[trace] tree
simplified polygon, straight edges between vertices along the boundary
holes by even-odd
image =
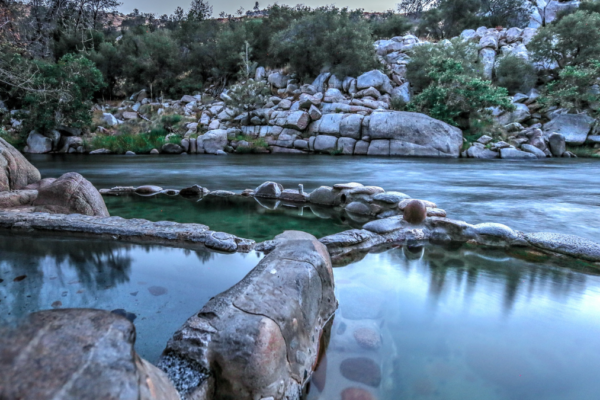
[[[496,84],[507,89],[509,93],[514,94],[518,92],[523,93],[527,93],[534,87],[537,80],[537,72],[535,68],[530,62],[512,54],[499,58],[495,71]]]
[[[434,8],[438,6],[441,0],[402,0],[397,6],[398,11],[403,14],[412,15],[420,15],[424,11]]]
[[[187,16],[188,20],[198,21],[202,21],[207,19],[211,16],[213,11],[213,7],[205,0],[192,0],[191,6]]]
[[[389,12],[384,14],[381,18],[376,18],[368,19],[372,30],[372,34],[375,39],[388,39],[397,36],[401,36],[407,33],[411,29],[413,25],[409,19],[402,15],[396,14]]]
[[[564,17],[557,22],[540,28],[528,46],[534,61],[548,65],[554,64],[560,68],[568,66],[588,65],[600,55],[600,13],[583,11],[578,11]]]
[[[595,86],[595,91],[593,85],[599,85],[600,69],[600,61],[591,59],[587,65],[567,66],[560,71],[558,79],[547,84],[544,88],[539,101],[547,109],[551,107],[565,108],[571,112],[577,113],[582,111],[593,104],[600,105],[600,91]]]

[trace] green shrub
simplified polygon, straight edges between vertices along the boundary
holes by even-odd
[[[546,109],[553,107],[565,108],[573,112],[579,112],[584,110],[591,104],[596,103],[600,103],[600,93],[591,89],[592,85],[600,83],[600,61],[596,60],[590,60],[587,66],[568,66],[560,71],[558,79],[547,84],[544,88],[542,94],[538,100]]]
[[[402,15],[396,14],[389,12],[378,18],[373,18],[369,20],[371,27],[374,40],[375,39],[389,39],[393,37],[405,35],[413,26],[409,19]]]
[[[479,111],[489,107],[499,107],[506,110],[514,110],[506,89],[495,87],[488,81],[467,73],[460,61],[449,58],[437,56],[431,59],[426,71],[432,81],[428,87],[412,99],[408,106],[409,110],[420,112],[453,125],[462,125],[459,120],[468,120],[476,115]]]
[[[340,9],[333,7],[322,7],[292,22],[288,28],[276,34],[271,43],[269,54],[272,54],[274,63],[279,66],[289,65],[300,77],[316,77],[325,67],[338,76],[357,76],[364,72],[380,67],[375,56],[370,26],[362,17],[361,13],[348,11],[346,8]]]
[[[167,115],[163,115],[161,118],[161,123],[166,127],[173,127],[181,122],[183,118],[181,115],[177,114],[171,114]]]
[[[523,93],[527,93],[534,87],[537,80],[537,73],[535,67],[529,62],[513,54],[510,54],[499,59],[495,72],[496,84],[507,89],[509,93],[514,94],[518,92]]]
[[[478,58],[478,50],[476,44],[465,42],[457,38],[451,41],[435,44],[428,44],[415,47],[411,52],[411,62],[407,64],[407,78],[415,92],[420,92],[430,85],[434,81],[429,72],[430,61],[434,58],[454,60],[460,64],[462,68],[462,73],[475,77],[482,76],[480,64],[477,64]]]
[[[132,151],[136,153],[148,153],[153,149],[160,149],[165,143],[165,137],[167,133],[163,128],[154,128],[151,132],[138,134],[126,133],[119,135],[109,136],[111,135],[98,135],[93,138],[90,144],[93,149],[105,148],[114,153],[123,154],[127,151]]]
[[[536,35],[528,45],[533,61],[549,64],[556,63],[561,69],[567,66],[588,65],[593,60],[597,59],[600,52],[600,14],[595,12],[577,11],[572,14],[566,16],[556,22],[539,29]]]

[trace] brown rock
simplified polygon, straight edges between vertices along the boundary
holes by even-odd
[[[418,200],[411,200],[404,209],[403,214],[403,219],[408,222],[412,224],[419,224],[425,221],[427,217],[427,209],[425,205],[422,201]]]
[[[0,138],[0,191],[6,191],[20,189],[30,184],[40,181],[41,176],[38,170],[17,150],[3,139]]]
[[[157,186],[151,185],[146,185],[138,187],[135,189],[135,193],[143,195],[148,195],[155,194],[160,192],[164,189],[162,188]]]
[[[381,380],[381,369],[372,359],[364,357],[357,357],[355,358],[349,358],[343,361],[340,366],[340,373],[346,378],[352,381],[362,383],[369,386],[375,387],[379,387]]]
[[[18,190],[12,191],[0,192],[0,208],[8,208],[25,206],[33,204],[33,203],[39,193],[35,190]]]
[[[374,350],[378,349],[381,345],[381,338],[380,333],[370,328],[357,328],[353,333],[355,339],[360,346],[366,349],[370,349]]]
[[[46,187],[40,188],[37,199],[32,203],[36,207],[36,211],[42,211],[54,213],[71,214],[80,214],[92,216],[109,216],[105,203],[97,189],[87,180],[77,173],[67,173],[62,176]]]
[[[179,396],[163,372],[139,357],[134,351],[135,329],[132,323],[123,317],[105,311],[86,309],[65,309],[38,312],[31,315],[16,329],[0,334],[0,399],[35,399],[88,400],[99,399],[179,400]]]
[[[347,389],[343,390],[341,396],[342,400],[376,400],[376,397],[365,389],[352,387]]]
[[[42,188],[45,188],[56,181],[56,178],[44,178],[38,182],[30,184],[21,189],[26,190],[36,190],[36,191]]]

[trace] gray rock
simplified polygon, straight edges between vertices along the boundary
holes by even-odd
[[[35,190],[15,190],[11,191],[6,191],[0,192],[0,209],[12,208],[16,207],[31,206],[37,197],[39,191]]]
[[[350,114],[348,115],[344,115],[339,124],[339,132],[340,136],[344,137],[351,138],[358,140],[361,136],[361,131],[362,123],[364,116],[356,114]],[[336,115],[334,114],[327,114],[330,115]]]
[[[390,156],[390,140],[372,140],[369,145],[367,155],[372,156]]]
[[[333,286],[333,272],[327,249],[312,236],[301,232],[287,232],[276,237],[274,249],[240,282],[230,289],[214,297],[197,313],[192,316],[170,339],[159,363],[162,369],[166,371],[178,390],[188,398],[204,398],[203,393],[214,393],[214,398],[233,398],[241,400],[295,398],[310,378],[319,353],[319,341],[325,325],[337,307]]]
[[[506,41],[509,43],[514,43],[520,40],[521,40],[522,34],[523,34],[523,30],[519,28],[513,27],[514,28],[509,28],[506,33]]]
[[[510,244],[519,240],[520,236],[514,231],[506,225],[495,223],[483,223],[474,226],[474,230],[476,234],[480,236],[480,242],[487,244],[494,244],[503,243]]]
[[[280,197],[282,192],[284,189],[282,185],[278,183],[269,181],[265,182],[256,188],[254,194],[255,197],[264,198],[271,198],[276,199]]]
[[[197,99],[195,97],[188,95],[184,95],[181,99],[180,101],[183,103],[196,103]]]
[[[410,83],[409,82],[405,82],[405,83],[393,89],[391,93],[391,98],[394,100],[399,100],[403,102],[405,104],[409,103],[411,99],[410,87]]]
[[[334,88],[330,88],[325,92],[323,101],[326,102],[332,103],[333,102],[337,102],[345,99],[345,97],[339,89]]]
[[[126,151],[125,155],[131,156],[132,155],[136,155],[136,153],[132,151]]]
[[[485,79],[491,80],[493,75],[494,66],[496,58],[496,51],[491,48],[482,48],[479,53],[479,61],[483,68],[483,75]]]
[[[309,196],[309,202],[315,204],[330,206],[337,205],[341,204],[341,195],[340,191],[336,190],[335,191],[332,187],[322,186],[312,192]]]
[[[301,131],[305,130],[307,128],[310,121],[310,118],[307,112],[303,111],[293,111],[287,118],[285,123],[284,128],[289,128]]]
[[[227,197],[236,196],[236,193],[231,191],[221,190],[217,190],[213,191],[210,191],[207,195],[207,196],[214,197]]]
[[[318,108],[313,105],[311,105],[309,110],[308,113],[312,121],[316,121],[320,119],[322,117],[322,113],[321,112]]]
[[[403,221],[403,216],[395,216],[392,217],[376,220],[369,222],[363,226],[363,229],[367,230],[371,232],[379,234],[383,234],[395,231],[402,229],[408,225]]]
[[[89,153],[90,155],[107,154],[112,154],[112,153],[109,149],[101,148],[102,149],[97,149],[92,151]]]
[[[525,121],[531,117],[529,109],[525,104],[518,103],[513,105],[516,107],[515,111],[510,112],[506,112],[502,114],[497,118],[500,125],[507,125],[516,122],[520,123]]]
[[[532,153],[533,154],[538,158],[543,159],[541,158],[546,158],[546,154],[543,151],[536,147],[532,145],[528,144],[523,144],[522,146],[521,144],[521,149],[526,152]]]
[[[63,175],[50,184],[39,189],[38,196],[33,204],[36,208],[36,211],[67,214],[79,214],[93,216],[107,217],[109,214],[103,199],[99,192],[91,183],[78,173],[68,173]]]
[[[558,133],[551,133],[548,139],[550,150],[553,156],[557,157],[561,157],[565,153],[566,149],[566,144],[564,136]]]
[[[314,151],[324,152],[336,150],[338,138],[334,136],[324,135],[318,135],[315,140],[314,147]]]
[[[390,155],[390,150],[385,151],[385,143],[373,144],[380,139],[392,139],[396,141],[395,146],[397,150],[394,155],[412,155],[442,157],[458,157],[463,143],[462,133],[459,129],[429,117],[423,114],[408,112],[373,112],[370,117],[369,126],[367,135],[363,131],[363,136],[368,136],[372,139],[368,154],[379,155]]]
[[[352,155],[354,152],[354,148],[357,141],[355,139],[348,137],[343,137],[338,139],[337,144],[337,150],[343,151],[342,152],[342,154],[347,155]]]
[[[543,130],[547,136],[548,135],[555,132],[560,134],[564,137],[567,144],[581,145],[585,142],[595,122],[594,118],[584,114],[560,114],[544,125]]]
[[[487,149],[480,143],[475,143],[467,149],[466,154],[469,158],[488,159],[493,159],[501,157],[498,152]]]
[[[0,338],[0,371],[0,397],[8,399],[25,399],[48,400],[52,399],[75,400],[89,399],[140,400],[180,400],[179,395],[164,373],[135,353],[134,344],[136,336],[134,325],[124,317],[106,311],[86,309],[64,309],[37,312],[30,315],[16,328],[3,333]]]
[[[202,135],[197,138],[197,150],[201,153],[200,149],[209,154],[217,154],[218,151],[223,151],[228,142],[227,137],[227,131],[218,129],[209,131]]]
[[[50,152],[53,148],[53,143],[52,139],[41,134],[35,131],[31,131],[28,136],[27,140],[28,152],[36,154],[41,154]]]
[[[331,135],[336,136],[340,136],[340,127],[343,117],[344,119],[344,114],[326,114],[322,116],[317,125],[317,131],[321,134]]]
[[[280,89],[282,88],[286,88],[290,77],[279,72],[276,72],[271,74],[268,77],[268,82],[274,86],[275,87]]]
[[[518,150],[514,148],[504,148],[500,150],[500,157],[503,159],[537,159],[536,155],[535,155],[531,153]]]
[[[535,247],[542,249],[594,262],[600,261],[600,244],[589,240],[572,235],[553,233],[534,233],[525,235],[526,240]]]
[[[363,74],[357,78],[357,89],[360,90],[366,89],[370,87],[373,87],[377,89],[381,92],[391,94],[393,87],[389,78],[379,70],[373,70]]]
[[[325,84],[331,75],[331,73],[327,72],[319,75],[312,84],[312,86],[314,86],[318,92],[324,92],[325,90]]]
[[[103,119],[104,123],[108,126],[114,126],[118,124],[118,120],[112,114],[108,113],[104,113],[103,115]]]
[[[161,149],[162,153],[171,154],[179,154],[183,153],[184,149],[179,145],[172,143],[165,143],[167,144],[163,145]]]
[[[145,185],[135,188],[135,193],[142,195],[151,195],[156,194],[163,191],[163,188],[157,186],[151,185]]]
[[[488,48],[493,50],[497,50],[498,48],[498,39],[497,35],[491,34],[487,34],[481,38],[479,43],[479,47],[483,49],[484,48]]]
[[[482,135],[477,141],[477,142],[482,144],[485,145],[493,141],[493,139],[492,137],[487,135]]]
[[[371,214],[371,211],[368,205],[365,204],[360,202],[352,202],[346,206],[345,209],[348,213],[356,214],[361,215],[367,215]]]
[[[400,192],[388,191],[388,192],[376,194],[374,197],[374,200],[385,203],[390,204],[397,204],[403,200],[408,199],[410,199],[410,196]]]
[[[41,180],[40,172],[16,149],[2,138],[0,138],[0,191],[7,191],[20,189],[28,185],[33,184]]]
[[[366,141],[361,140],[356,143],[354,150],[354,154],[357,155],[367,155],[370,143]]]

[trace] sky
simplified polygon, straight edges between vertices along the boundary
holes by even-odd
[[[348,7],[351,9],[362,8],[366,11],[374,11],[379,12],[391,9],[396,9],[395,4],[399,1],[389,0],[372,0],[368,2],[356,0],[344,0],[340,2],[331,2],[327,0],[309,0],[287,1],[259,0],[260,7],[263,8],[274,3],[291,5],[302,4],[313,7],[333,4],[338,7]],[[179,6],[186,10],[189,8],[190,0],[174,0],[170,1],[158,0],[120,0],[123,4],[118,10],[124,13],[129,13],[136,8],[145,13],[153,13],[157,15],[170,14]],[[250,10],[254,8],[255,0],[208,0],[213,7],[213,17],[216,17],[223,11],[229,14],[234,14],[241,6],[246,10]]]

